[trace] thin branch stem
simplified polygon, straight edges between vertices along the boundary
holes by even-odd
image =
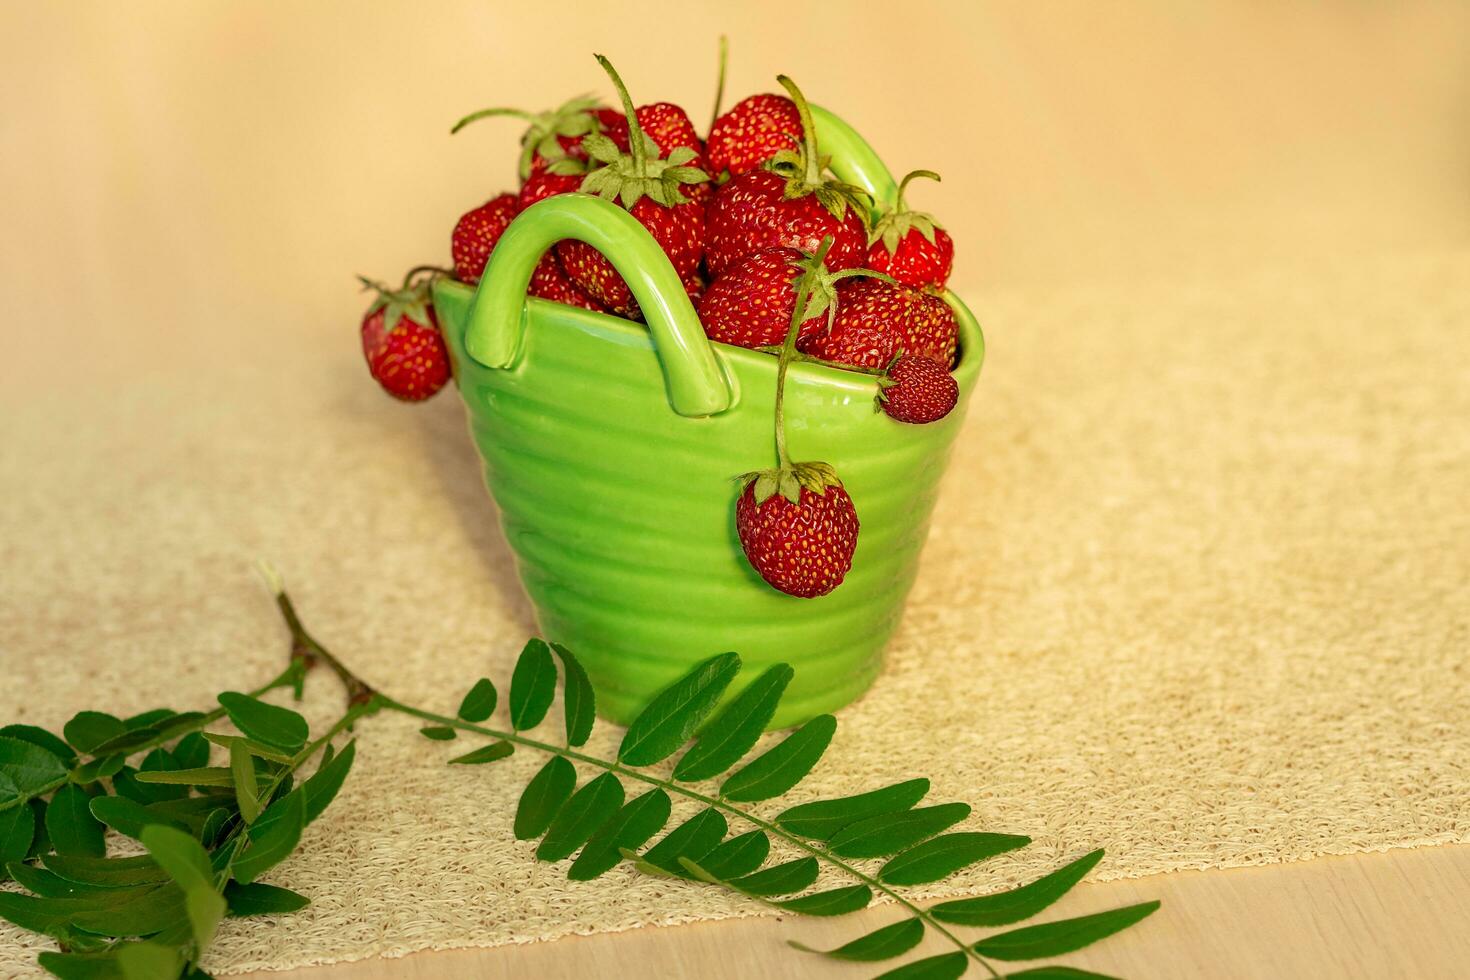
[[[817,251],[797,284],[792,320],[780,351],[776,384],[774,423],[779,470],[786,471],[791,465],[785,436],[784,413],[784,400],[787,374],[791,361],[797,356],[796,343],[805,317],[814,283],[822,273],[824,260],[833,243],[831,236],[823,239]]]

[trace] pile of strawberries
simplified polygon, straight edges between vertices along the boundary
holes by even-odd
[[[681,107],[664,101],[635,107],[613,65],[597,56],[622,101],[622,112],[582,97],[542,114],[490,108],[461,119],[454,131],[480,118],[512,116],[529,124],[521,140],[519,191],[499,194],[460,217],[451,236],[453,277],[476,284],[502,234],[519,213],[550,196],[571,193],[596,194],[625,208],[656,240],[681,279],[708,336],[714,341],[768,352],[781,358],[777,414],[778,467],[750,473],[737,506],[737,526],[751,564],[775,587],[794,596],[819,596],[836,587],[849,569],[858,529],[857,513],[833,470],[826,463],[792,463],[786,456],[780,411],[787,363],[806,359],[876,376],[876,405],[899,422],[926,423],[945,417],[956,404],[957,323],[943,296],[953,259],[953,241],[929,214],[908,210],[903,197],[912,178],[939,176],[921,169],[904,177],[894,207],[878,210],[866,191],[831,177],[818,150],[810,110],[795,82],[779,76],[787,95],[755,94],[715,118],[704,140]],[[420,267],[396,290],[370,283],[379,292],[362,325],[363,347],[371,372],[391,395],[414,402],[432,396],[449,378],[448,360],[428,293],[433,278],[449,271]],[[608,259],[585,243],[568,238],[547,251],[535,269],[528,292],[536,297],[634,320],[642,319],[636,299]]]

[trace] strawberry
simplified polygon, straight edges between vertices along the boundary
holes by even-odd
[[[587,135],[604,132],[616,142],[626,141],[626,124],[620,115],[613,110],[599,106],[597,99],[583,96],[568,101],[556,109],[540,113],[508,108],[484,109],[462,118],[452,128],[451,133],[456,133],[470,123],[483,118],[508,116],[522,119],[530,124],[521,139],[522,149],[517,170],[522,181],[548,170],[559,172],[580,172],[576,166],[586,164],[587,154],[582,144]]]
[[[805,322],[833,241],[830,236],[822,240],[813,256],[804,257],[800,279],[796,286],[789,321],[780,350],[774,411],[777,467],[744,474],[739,478],[743,485],[736,504],[736,532],[749,563],[766,582],[781,592],[804,599],[828,594],[840,584],[851,567],[860,526],[856,509],[832,466],[823,462],[792,462],[787,450],[784,417],[785,384],[789,365],[796,356],[795,342]]]
[[[554,251],[549,250],[542,257],[533,271],[528,291],[529,295],[593,311],[604,311],[602,305],[589,296],[567,277],[556,258]]]
[[[638,124],[655,145],[660,159],[667,159],[672,152],[681,148],[692,149],[695,155],[685,164],[706,172],[704,156],[705,147],[687,113],[680,107],[671,103],[655,103],[638,107],[636,113]],[[711,193],[711,185],[707,181],[683,186],[680,190],[693,200],[705,201]],[[627,152],[626,143],[621,149]]]
[[[477,283],[497,241],[521,208],[516,194],[505,193],[466,213],[459,219],[452,233],[451,248],[456,278],[470,284]]]
[[[812,257],[792,248],[776,247],[757,251],[711,284],[697,308],[707,336],[719,342],[755,349],[779,345],[787,332],[795,308],[798,282],[812,266]],[[832,274],[823,265],[818,265],[799,338],[811,337],[826,324],[836,303],[834,282],[845,274]]]
[[[837,289],[838,305],[829,330],[803,338],[798,345],[802,353],[824,360],[868,368],[883,368],[901,350],[936,360],[947,368],[952,364],[957,344],[957,326],[953,312],[942,299],[913,288],[875,278],[866,278],[843,284]]]
[[[787,246],[814,253],[823,237],[834,238],[826,264],[832,272],[860,267],[866,258],[870,200],[861,189],[823,177],[808,105],[795,83],[783,75],[777,79],[786,87],[799,111],[802,125],[802,140],[798,149],[780,151],[764,169],[751,170],[732,179],[715,194],[707,210],[708,236],[706,261],[710,274],[717,278],[754,251],[773,246]]]
[[[696,272],[703,252],[704,206],[683,194],[683,186],[708,181],[706,173],[691,164],[698,152],[689,146],[674,149],[665,159],[658,156],[658,148],[642,129],[640,118],[620,77],[607,59],[600,55],[596,56],[622,98],[629,127],[630,152],[621,153],[611,139],[599,134],[584,138],[583,144],[592,158],[605,165],[589,171],[579,189],[619,203],[646,228],[662,248],[682,281]],[[630,315],[637,309],[630,290],[609,260],[590,245],[576,240],[564,240],[556,245],[557,256],[568,276],[589,295],[615,313]]]
[[[697,308],[701,302],[708,288],[702,276],[696,271],[682,281],[691,303]]]
[[[412,282],[415,271],[410,272],[403,288],[396,291],[360,276],[365,286],[378,292],[376,298],[364,316],[360,328],[363,350],[371,374],[390,395],[404,401],[423,401],[441,389],[450,377],[449,357],[429,298],[430,276]]]
[[[803,132],[800,114],[794,102],[784,96],[766,93],[748,97],[714,120],[706,145],[706,157],[710,173],[737,176],[755,169],[783,150],[793,150],[800,146]]]
[[[874,229],[867,257],[867,266],[884,273],[909,286],[942,290],[951,272],[953,259],[953,241],[947,232],[936,223],[932,215],[907,209],[904,200],[904,192],[910,180],[921,176],[939,181],[939,175],[931,171],[917,170],[906,175],[901,182],[894,208],[881,216]]]
[[[774,470],[748,475],[736,508],[736,531],[747,559],[764,580],[779,591],[806,599],[828,594],[840,584],[851,567],[860,525],[852,500],[830,466],[824,463],[794,464],[783,480]]]
[[[948,415],[957,403],[959,392],[957,382],[945,367],[935,360],[922,356],[903,354],[895,359],[879,382],[880,389],[876,399],[878,408],[900,422],[919,424],[934,422]]]

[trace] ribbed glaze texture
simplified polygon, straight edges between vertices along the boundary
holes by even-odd
[[[961,306],[960,406],[942,422],[907,426],[873,410],[873,379],[809,365],[793,366],[787,388],[788,442],[794,459],[833,463],[853,499],[862,525],[852,569],[843,585],[820,599],[796,599],[774,591],[744,560],[734,527],[737,474],[774,464],[773,421],[776,357],[716,344],[717,353],[737,394],[734,407],[714,417],[684,419],[670,409],[658,356],[642,325],[539,300],[529,300],[519,356],[511,369],[486,369],[464,354],[463,338],[471,290],[448,282],[436,287],[436,305],[487,482],[543,635],[576,651],[597,688],[599,713],[625,724],[653,695],[699,660],[732,649],[742,656],[746,682],[777,661],[791,664],[796,673],[772,727],[787,726],[853,701],[873,681],[913,580],[940,478],[983,357],[983,340]]]

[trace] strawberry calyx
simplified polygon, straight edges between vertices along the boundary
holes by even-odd
[[[369,317],[383,310],[385,333],[391,333],[404,318],[423,326],[430,326],[433,322],[430,316],[432,284],[438,279],[450,274],[445,270],[430,266],[419,266],[410,270],[400,288],[394,289],[385,284],[360,275],[358,277],[365,290],[373,290],[377,294],[364,315]]]
[[[941,180],[940,175],[930,170],[915,170],[906,175],[900,183],[895,205],[884,212],[871,230],[869,240],[870,245],[881,240],[885,249],[891,254],[896,254],[899,244],[911,230],[918,230],[930,244],[935,244],[935,229],[942,227],[930,213],[909,210],[905,204],[904,193],[909,182],[916,177],[924,177],[937,182]]]
[[[470,123],[483,118],[508,116],[526,121],[530,124],[522,136],[518,172],[523,181],[531,175],[534,158],[538,155],[546,161],[551,172],[562,174],[579,174],[587,171],[586,163],[568,154],[559,138],[585,138],[602,132],[602,127],[594,111],[601,102],[588,94],[568,100],[556,109],[533,113],[521,109],[499,107],[480,110],[462,118],[450,129],[453,135]]]
[[[623,153],[612,140],[599,132],[584,137],[582,145],[590,158],[604,165],[590,170],[579,189],[583,192],[597,195],[608,201],[617,201],[625,208],[630,208],[645,195],[664,207],[673,207],[691,200],[681,192],[681,186],[707,182],[710,178],[701,168],[689,164],[699,156],[693,147],[677,147],[665,158],[660,157],[661,149],[643,130],[637,119],[636,110],[624,83],[607,58],[599,54],[596,58],[611,80],[623,104],[629,128],[629,152]]]
[[[778,492],[792,504],[799,503],[801,491],[807,490],[818,495],[824,495],[828,487],[842,487],[842,483],[831,465],[820,460],[796,463],[789,463],[773,468],[749,472],[737,478],[743,489],[753,485],[753,498],[757,506],[762,505]]]
[[[801,91],[790,77],[783,74],[777,78],[797,107],[802,130],[802,140],[796,149],[779,151],[764,167],[786,179],[783,197],[789,201],[812,194],[834,218],[842,221],[849,206],[856,211],[866,231],[871,228],[872,198],[864,189],[824,175],[831,158],[819,155],[816,142],[815,129],[809,105]]]
[[[803,258],[791,260],[791,264],[803,274],[810,273],[810,289],[804,314],[803,321],[826,312],[829,332],[837,314],[837,299],[836,284],[843,279],[858,276],[875,278],[893,285],[898,285],[897,281],[884,273],[865,268],[845,270],[833,273],[812,253],[802,252]],[[806,358],[799,352],[793,351],[793,359],[800,360]],[[767,350],[772,353],[780,354],[782,347],[775,347]]]

